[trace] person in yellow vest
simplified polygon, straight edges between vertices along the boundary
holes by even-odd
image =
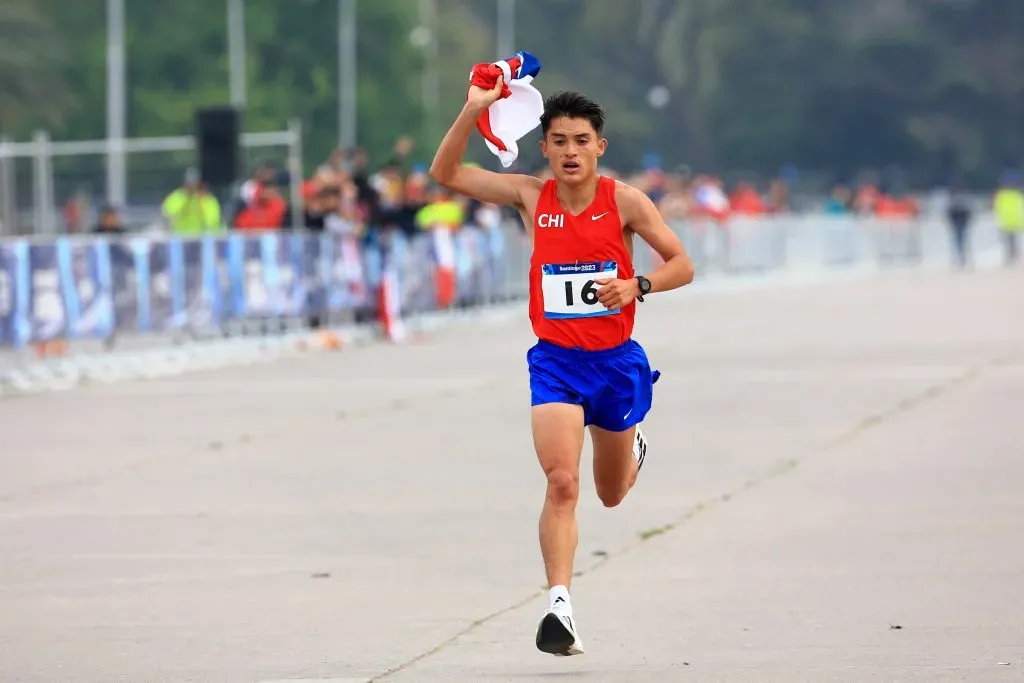
[[[162,211],[172,233],[180,237],[196,237],[221,231],[222,227],[221,207],[217,198],[206,190],[196,169],[191,168],[186,171],[184,185],[171,193],[163,202]]]
[[[448,309],[455,303],[457,282],[457,265],[454,235],[463,225],[465,218],[465,207],[444,187],[433,189],[429,203],[417,212],[415,222],[419,229],[430,232],[433,240],[433,253],[436,266],[436,277],[435,282],[438,309]]]
[[[1003,235],[1005,262],[1007,266],[1015,264],[1019,258],[1019,249],[1018,244],[1020,235],[1024,230],[1024,189],[1022,189],[1020,176],[1015,173],[1007,173],[1002,183],[1002,187],[996,193],[993,206],[996,222]]]

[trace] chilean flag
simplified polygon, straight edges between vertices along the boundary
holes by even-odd
[[[487,89],[494,88],[499,77],[503,77],[503,86],[500,98],[481,114],[477,122],[477,127],[491,152],[496,154],[504,167],[510,167],[518,155],[517,141],[537,127],[544,108],[543,97],[531,83],[541,70],[541,63],[529,52],[521,51],[510,57],[490,64],[482,63],[474,66],[470,75],[470,84]]]

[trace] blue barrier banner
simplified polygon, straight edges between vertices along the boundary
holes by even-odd
[[[311,314],[324,315],[327,310],[326,284],[329,280],[330,270],[330,265],[323,256],[327,252],[326,244],[329,237],[322,235],[311,235],[303,238],[301,244],[301,262],[296,265],[296,270],[302,282],[302,289],[305,294],[303,310]]]
[[[305,245],[307,241],[316,240],[311,236],[306,236],[296,233],[286,233],[283,239],[284,244],[279,252],[279,262],[287,263],[287,276],[284,280],[284,291],[286,295],[285,309],[288,316],[299,316],[305,313],[308,302],[308,293],[306,280],[303,276],[304,271]]]
[[[401,295],[401,312],[405,315],[429,311],[434,308],[437,299],[435,277],[435,269],[433,257],[433,243],[431,239],[418,239],[412,241],[396,264],[397,279]]]
[[[27,257],[29,275],[28,290],[28,299],[26,312],[30,339],[35,342],[45,342],[61,339],[67,336],[67,317],[65,297],[70,288],[70,283],[62,280],[61,260],[56,242],[51,244],[33,244],[28,246]],[[61,241],[66,247],[67,241]]]
[[[347,235],[330,235],[326,243],[328,247],[325,257],[329,261],[328,299],[330,311],[346,310],[368,305],[371,300],[367,287],[366,268],[363,262],[363,255],[355,238]]]
[[[239,237],[232,237],[232,253],[231,266],[233,278],[239,278],[236,293],[236,304],[235,315],[239,317],[264,317],[272,315],[270,296],[264,271],[265,267],[262,242],[259,238],[251,239],[243,239]]]
[[[62,237],[49,242],[30,243],[20,240],[0,244],[0,346],[9,347],[61,339],[107,338],[116,333],[156,333],[188,328],[193,330],[215,328],[230,320],[247,317],[300,317],[336,312],[374,304],[373,289],[367,285],[364,255],[358,239],[351,235],[307,234],[284,232],[247,236],[237,235],[186,239],[158,236],[116,237],[84,240]]]
[[[0,347],[16,347],[53,340],[103,338],[115,333],[153,333],[184,329],[247,329],[226,324],[244,317],[309,317],[355,310],[371,314],[379,305],[378,288],[386,272],[404,315],[437,310],[439,306],[474,305],[526,296],[531,244],[523,231],[512,233],[488,217],[452,233],[373,231],[362,237],[349,233],[242,233],[186,239],[163,235],[16,239],[0,242]],[[728,275],[739,271],[818,270],[870,264],[914,267],[923,261],[947,263],[947,226],[940,220],[900,221],[808,215],[761,219],[738,217],[721,224],[698,220],[668,221],[687,246],[701,276],[708,271]],[[994,228],[977,232],[978,249],[999,249],[999,232]],[[639,247],[633,255],[638,268],[654,267],[653,251]]]
[[[458,301],[464,304],[475,304],[484,301],[486,297],[486,283],[483,269],[487,262],[485,256],[487,252],[487,246],[484,234],[480,229],[472,225],[467,225],[457,232],[454,240],[457,281]]]
[[[24,319],[25,312],[23,307],[25,296],[25,287],[27,283],[27,246],[22,242],[0,245],[0,346],[20,347],[27,341],[28,333],[21,324]]]
[[[115,327],[118,332],[140,331],[139,308],[140,304],[138,275],[135,254],[131,243],[124,240],[115,240],[108,243],[108,249],[111,273]]]
[[[183,307],[183,288],[180,249],[172,250],[171,242],[165,239],[137,238],[132,243],[137,275],[138,305],[138,330],[144,332],[157,332],[170,330],[175,327],[178,306]]]
[[[182,269],[182,309],[179,315],[180,319],[175,320],[175,327],[189,327],[195,329],[211,327],[211,308],[204,281],[205,272],[203,262],[205,241],[200,240],[179,241],[180,246]]]
[[[229,237],[209,237],[203,239],[203,281],[210,300],[210,323],[219,325],[234,316],[234,305],[233,281],[231,273],[231,250]]]
[[[301,314],[304,296],[301,277],[302,235],[290,233],[270,233],[261,236],[259,243],[262,260],[262,284],[267,298],[266,305],[267,315],[280,316],[296,316]]]
[[[114,304],[110,252],[106,242],[79,242],[71,243],[63,240],[58,242],[58,255],[61,266],[61,279],[65,287],[65,305],[70,339],[105,339],[114,332]]]

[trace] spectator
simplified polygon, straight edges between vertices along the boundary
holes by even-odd
[[[439,186],[431,189],[429,195],[430,201],[416,215],[416,224],[422,230],[427,230],[439,228],[444,228],[450,231],[455,231],[462,225],[465,219],[465,211],[463,206],[450,191],[443,187]]]
[[[967,242],[968,230],[972,215],[971,207],[966,197],[958,187],[954,187],[951,191],[947,211],[947,218],[950,224],[954,255],[954,264],[960,268],[966,268],[968,264],[968,255]]]
[[[327,163],[319,167],[312,178],[304,182],[301,190],[301,194],[303,202],[307,202],[313,200],[319,193],[322,189],[331,187],[340,188],[340,173]]]
[[[172,233],[182,237],[196,236],[219,231],[222,227],[220,203],[215,196],[208,192],[202,182],[197,169],[189,168],[186,172],[183,186],[170,193],[162,204],[162,213]]]
[[[761,216],[768,213],[768,208],[758,191],[751,183],[744,181],[740,181],[736,186],[729,200],[733,213],[742,215]]]
[[[275,165],[270,162],[263,162],[255,168],[250,178],[241,184],[233,202],[231,223],[234,227],[239,228],[239,218],[249,212],[243,219],[244,224],[249,222],[253,219],[250,210],[261,205],[261,200],[264,189],[273,185],[278,174]]]
[[[853,197],[851,191],[845,185],[837,185],[832,191],[824,206],[825,213],[829,215],[845,215],[851,212],[853,205]]]
[[[666,221],[677,221],[687,218],[693,209],[693,202],[689,182],[676,175],[671,175],[666,182],[666,192],[659,205],[660,210]]]
[[[111,235],[124,234],[128,232],[121,222],[119,213],[116,208],[110,205],[103,205],[99,211],[98,222],[92,231],[94,234],[107,235]]]
[[[426,166],[422,164],[415,164],[405,183],[405,201],[407,205],[421,207],[426,205],[427,193],[430,181]]]
[[[447,188],[437,187],[430,192],[430,203],[420,210],[415,217],[417,226],[421,229],[430,232],[433,240],[433,253],[437,266],[435,277],[437,307],[444,310],[455,303],[457,263],[453,233],[462,227],[465,220],[465,208]]]
[[[1002,233],[1005,252],[1005,264],[1009,266],[1015,264],[1019,258],[1019,249],[1018,244],[1020,233],[1024,231],[1024,191],[1021,187],[1021,179],[1017,173],[1006,173],[1002,181],[1001,187],[995,194],[993,207],[997,223]]]
[[[325,231],[329,218],[336,215],[340,209],[342,193],[340,187],[333,185],[326,185],[319,188],[314,196],[304,203],[303,210],[303,228],[310,231],[321,232]],[[283,227],[290,227],[290,212],[285,212],[283,217],[284,223]]]
[[[271,181],[251,185],[245,205],[235,217],[234,226],[240,230],[270,230],[277,229],[283,225],[288,215],[288,203],[275,183],[271,185]]]
[[[63,216],[65,224],[65,228],[68,233],[76,233],[83,232],[86,219],[92,209],[91,195],[86,187],[80,187],[73,196],[68,199],[63,208]]]
[[[768,212],[778,214],[790,212],[792,208],[791,203],[791,196],[789,183],[783,178],[777,178],[772,180],[769,186],[767,208]]]
[[[666,185],[666,177],[660,166],[652,165],[645,169],[642,186],[652,201],[656,204],[660,202],[667,192]]]
[[[869,182],[863,184],[859,187],[854,200],[854,208],[857,213],[861,215],[870,215],[876,211],[876,205],[881,197],[881,193],[878,188],[874,183]]]
[[[474,201],[469,203],[467,210],[470,222],[482,233],[484,245],[483,254],[488,265],[483,274],[486,283],[483,289],[485,295],[489,301],[501,301],[501,289],[505,275],[503,259],[505,255],[505,235],[502,223],[502,214],[499,205]]]
[[[339,154],[337,152],[332,156],[332,160],[337,170],[350,173],[351,179],[357,190],[359,207],[366,221],[374,221],[379,209],[379,199],[370,182],[368,170],[369,166],[367,153],[362,147]]]
[[[729,199],[724,190],[722,181],[715,177],[705,175],[696,177],[694,183],[694,215],[711,219],[720,225],[724,225],[728,221],[731,211]]]
[[[390,161],[370,178],[370,184],[378,198],[378,213],[373,222],[381,227],[397,225],[400,221],[400,214],[403,206],[404,190],[404,184],[399,165],[394,160]]]

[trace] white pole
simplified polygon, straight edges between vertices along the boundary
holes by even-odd
[[[425,67],[421,82],[421,96],[424,109],[424,122],[428,131],[432,131],[439,100],[440,83],[438,63],[439,57],[438,15],[436,0],[420,0],[420,24],[427,30],[429,38],[425,46]]]
[[[301,197],[301,190],[303,175],[302,146],[302,129],[301,118],[291,118],[288,124],[288,131],[290,139],[287,161],[290,180],[290,195],[292,211],[292,229],[299,230],[303,228],[303,213]]]
[[[43,130],[40,139],[44,152],[41,156],[44,170],[40,178],[44,181],[42,190],[43,202],[43,229],[48,234],[56,233],[56,225],[54,213],[56,204],[54,183],[53,158],[50,136]]]
[[[239,108],[244,108],[247,100],[246,48],[245,41],[245,17],[243,0],[228,0],[227,7],[228,42],[230,78],[230,97],[232,105]]]
[[[107,190],[106,194],[108,202],[123,208],[126,198],[126,172],[124,146],[126,110],[125,85],[124,0],[107,0],[107,7],[107,166]]]
[[[6,136],[0,136],[0,235],[16,235],[16,224],[15,187],[14,158],[9,149],[10,141]]]
[[[515,43],[516,38],[515,31],[516,0],[497,0],[497,29],[498,59],[503,59],[515,53],[517,49]]]
[[[45,156],[48,152],[46,141],[46,134],[42,131],[36,131],[33,137],[34,148],[33,171],[33,234],[46,234],[45,222],[46,184],[46,169]]]
[[[339,143],[345,148],[354,147],[357,143],[357,73],[356,16],[357,0],[339,0],[338,47],[339,73]]]

